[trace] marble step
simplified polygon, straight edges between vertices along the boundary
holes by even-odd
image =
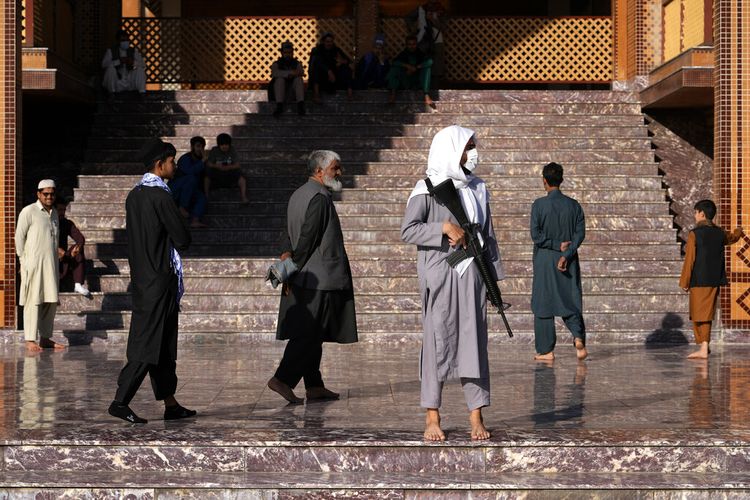
[[[618,242],[615,248],[610,243],[595,244],[587,239],[581,250],[582,259],[591,258],[627,259],[637,258],[658,260],[680,258],[680,245],[675,241],[664,242],[652,241],[628,242]],[[218,242],[200,243],[194,242],[187,251],[182,254],[186,257],[263,257],[276,258],[279,254],[278,244],[265,242],[235,243],[222,243]],[[387,259],[399,256],[416,256],[416,250],[414,246],[402,244],[395,245],[382,242],[347,242],[346,247],[348,256],[352,260],[359,258],[374,258]],[[88,240],[86,248],[86,256],[90,259],[121,259],[127,257],[127,245],[123,243],[98,243]],[[501,244],[501,250],[506,257],[523,258],[531,258],[532,246],[529,241],[503,242]]]
[[[653,176],[659,173],[658,166],[653,162],[604,162],[598,161],[581,164],[565,163],[566,182],[578,176]],[[400,162],[348,162],[344,165],[345,175],[392,175],[395,171],[400,175],[424,176],[426,164],[415,163],[406,165]],[[269,175],[304,176],[305,162],[301,161],[287,162],[253,162],[242,164],[242,171],[248,176]],[[141,176],[143,169],[142,164],[135,162],[118,162],[116,163],[85,163],[81,165],[82,174],[79,178],[113,175],[124,175]],[[525,178],[541,168],[539,162],[505,162],[501,164],[482,162],[481,173],[483,177],[492,174]]]
[[[490,90],[478,89],[471,90],[463,89],[441,89],[436,92],[436,98],[453,101],[510,102],[534,102],[557,103],[593,102],[610,103],[640,103],[637,93],[622,91],[598,90],[517,90],[495,89]],[[253,102],[267,100],[267,90],[208,90],[186,89],[178,90],[148,91],[140,100],[148,102],[201,102],[208,101]],[[377,100],[383,102],[387,101],[387,90],[357,90],[356,95],[363,100]],[[402,91],[397,94],[398,102],[422,98],[420,93],[415,91]],[[115,101],[133,102],[137,100],[125,95],[117,95]],[[325,96],[325,100],[345,101],[343,95]],[[105,106],[109,101],[98,101],[98,106]]]
[[[611,275],[583,275],[582,280],[582,288],[584,295],[588,293],[628,293],[647,294],[673,293],[679,290],[679,274],[652,274],[647,267],[639,274],[635,273],[623,276]],[[249,276],[227,276],[187,274],[184,279],[185,289],[193,293],[250,293],[269,292],[273,290],[265,279],[264,274]],[[355,293],[419,293],[419,284],[413,270],[409,275],[377,277],[359,276],[354,278],[353,282]],[[90,276],[88,280],[92,291],[107,293],[118,293],[127,291],[130,284],[130,275],[104,275],[95,277]],[[501,291],[509,293],[529,293],[532,287],[532,270],[530,262],[525,273],[520,275],[509,275],[500,285]]]
[[[179,325],[180,331],[207,332],[237,332],[270,331],[275,330],[278,312],[263,313],[259,312],[228,312],[184,311],[180,314]],[[661,309],[618,312],[594,312],[585,314],[586,330],[615,332],[620,329],[652,331],[660,329],[667,313]],[[57,313],[55,319],[55,328],[62,330],[105,330],[116,329],[125,330],[129,328],[131,316],[130,312],[105,311],[82,311],[71,313]],[[379,312],[357,312],[357,320],[358,330],[364,332],[417,332],[422,330],[421,311],[400,312],[387,310]],[[518,311],[514,313],[512,309],[505,314],[512,328],[524,331],[533,331],[533,315],[528,312]],[[488,318],[488,328],[494,332],[504,331],[504,326],[498,314],[490,314]],[[675,315],[684,324],[689,324],[688,314],[683,312],[686,308],[682,305],[668,314]]]
[[[317,124],[309,124],[303,121],[298,121],[293,124],[252,124],[227,126],[217,125],[196,126],[191,124],[163,125],[114,125],[110,127],[93,130],[91,137],[98,138],[137,140],[156,135],[160,136],[176,145],[187,144],[192,136],[203,136],[210,145],[218,134],[225,133],[231,134],[234,140],[267,138],[276,140],[280,137],[295,138],[318,138],[325,141],[331,138],[395,137],[425,138],[430,140],[443,127],[439,125],[414,125],[410,124],[376,125],[351,125],[347,127],[322,127]],[[504,137],[527,138],[536,137],[573,138],[645,138],[649,132],[644,124],[635,125],[600,127],[591,128],[584,125],[554,126],[518,126],[508,123],[502,123],[495,126],[480,125],[471,127],[484,143],[486,139]]]
[[[266,294],[242,294],[233,292],[217,293],[192,293],[188,290],[181,300],[181,311],[191,311],[249,313],[266,313],[279,311],[279,291],[275,290]],[[676,287],[676,291],[670,294],[617,294],[591,293],[586,295],[584,299],[585,313],[617,311],[661,310],[666,311],[674,309],[683,310],[687,309],[687,295]],[[96,292],[89,298],[73,293],[62,293],[57,313],[76,313],[82,311],[128,311],[132,309],[132,301],[129,293],[100,293]],[[419,294],[369,294],[363,293],[356,296],[356,307],[358,312],[396,311],[421,311],[422,304]],[[503,300],[511,304],[514,311],[530,313],[530,294],[503,293]]]
[[[593,186],[600,186],[609,190],[646,190],[651,189],[662,190],[662,178],[654,173],[650,175],[633,176],[598,174],[586,176],[573,176],[565,180],[565,192],[574,193],[578,190],[592,189]],[[345,189],[380,189],[411,190],[417,182],[424,178],[424,173],[408,174],[351,174],[347,173],[340,178]],[[496,189],[504,192],[529,190],[534,191],[540,196],[544,195],[539,179],[527,172],[525,176],[509,176],[490,173],[482,176],[489,189]],[[120,176],[80,176],[78,189],[92,188],[97,189],[118,188],[129,192],[136,183],[140,181],[141,176],[118,175]],[[282,175],[254,176],[251,183],[253,189],[268,188],[276,188],[295,189],[308,181],[308,176],[298,174],[294,175]]]
[[[597,216],[637,216],[642,218],[667,216],[669,211],[668,205],[664,202],[618,203],[599,203],[592,202],[581,204],[588,219]],[[207,207],[207,215],[217,217],[231,215],[238,217],[249,216],[276,216],[287,213],[287,202],[250,202],[247,206],[238,202],[212,200]],[[79,216],[86,216],[90,214],[115,214],[124,211],[125,192],[120,200],[94,201],[104,193],[100,190],[76,189],[75,193],[75,201],[68,205],[67,216],[77,221]],[[366,216],[370,217],[385,216],[403,216],[405,203],[384,202],[364,203],[336,201],[336,208],[340,217],[353,216]],[[531,204],[524,202],[503,201],[496,203],[492,202],[491,207],[494,213],[510,216],[529,215]],[[222,195],[217,194],[216,198],[220,200]]]
[[[282,210],[278,215],[206,215],[203,220],[211,227],[193,230],[193,235],[199,232],[208,233],[221,229],[234,229],[242,231],[264,231],[270,229],[283,229],[286,225],[286,216]],[[673,228],[673,216],[665,215],[661,217],[590,215],[586,218],[586,230],[609,229],[618,230],[629,229],[634,230],[643,229],[647,230],[662,229],[669,230]],[[339,214],[343,231],[352,231],[359,230],[376,231],[382,228],[391,229],[401,227],[402,216],[376,216]],[[80,229],[124,229],[126,224],[125,208],[121,205],[109,211],[108,215],[84,215],[76,216],[74,221]],[[506,229],[528,228],[530,216],[526,215],[497,215],[492,218],[495,230]]]
[[[651,203],[662,202],[666,205],[666,191],[660,188],[644,189],[610,189],[605,185],[590,185],[576,189],[564,190],[564,193],[574,198],[583,204],[592,203],[635,203],[644,202]],[[402,208],[412,190],[412,186],[401,188],[389,188],[347,189],[333,195],[336,200],[348,202],[397,202]],[[514,189],[512,183],[503,189],[502,195],[496,191],[496,186],[490,184],[489,188],[492,195],[492,204],[500,201],[495,199],[501,196],[514,203],[531,203],[545,194],[541,188]],[[256,202],[286,202],[296,188],[292,186],[280,186],[258,189],[248,186],[247,195],[250,200]],[[108,201],[112,203],[124,203],[130,188],[124,187],[112,189],[87,188],[87,198],[99,201]],[[220,200],[224,202],[239,202],[239,189],[213,190],[209,200]]]
[[[623,276],[631,274],[641,276],[645,274],[653,276],[679,274],[682,267],[682,259],[676,258],[670,259],[667,255],[658,260],[637,258],[614,260],[608,256],[596,259],[588,258],[580,260],[581,271],[585,277],[591,275]],[[264,276],[268,266],[277,261],[276,257],[270,258],[183,258],[183,268],[186,275],[194,274],[219,276]],[[387,259],[369,258],[350,259],[352,274],[356,277],[397,276],[416,275],[416,261],[414,256],[395,256]],[[105,260],[95,259],[89,261],[89,275],[127,275],[130,271],[128,259],[119,259]],[[527,274],[530,263],[530,253],[524,259],[514,259],[508,256],[509,252],[503,252],[503,263],[505,271],[508,275]]]
[[[213,243],[235,243],[256,244],[263,243],[274,246],[278,243],[283,227],[283,225],[254,228],[244,228],[240,230],[236,228],[217,228],[192,231],[192,244]],[[645,230],[588,228],[586,236],[585,244],[604,243],[610,244],[613,251],[621,243],[653,242],[668,243],[677,241],[677,232],[673,229],[653,229]],[[400,229],[392,228],[381,230],[377,228],[368,231],[362,230],[348,230],[344,228],[343,238],[346,243],[357,242],[366,242],[389,243],[394,246],[407,245],[402,242]],[[126,229],[96,229],[86,228],[87,244],[118,243],[127,243]],[[501,248],[506,242],[525,243],[530,244],[527,226],[520,224],[512,228],[496,228],[496,236]]]
[[[465,500],[481,498],[520,498],[537,499],[560,498],[624,498],[674,500],[689,498],[743,498],[750,494],[750,482],[744,472],[640,472],[602,473],[561,471],[557,472],[444,472],[427,474],[432,468],[410,473],[392,471],[394,459],[373,457],[383,472],[301,472],[297,473],[177,471],[163,472],[156,470],[135,471],[127,470],[86,472],[62,471],[52,474],[48,471],[9,471],[0,473],[0,479],[9,498],[43,498],[47,499],[80,498],[125,498],[129,500],[173,499],[327,499],[331,498],[437,500]],[[639,458],[650,450],[631,449],[622,451]],[[406,454],[404,461],[418,460],[420,455]],[[680,457],[684,453],[667,448],[663,455],[669,456],[672,451]],[[613,464],[620,458],[618,453],[609,459]],[[446,457],[455,455],[438,447]],[[655,463],[669,463],[668,459],[660,458]],[[362,460],[355,453],[351,462]],[[156,463],[162,463],[165,457],[158,457]],[[361,466],[369,467],[370,459]],[[568,462],[576,463],[572,456]],[[199,455],[204,450],[194,450]]]
[[[643,148],[632,150],[595,150],[591,149],[581,150],[576,149],[551,151],[546,149],[535,150],[518,150],[512,151],[482,150],[482,162],[537,162],[541,164],[552,161],[564,164],[568,162],[582,163],[587,162],[615,162],[624,161],[645,163],[654,162],[654,154],[652,150]],[[372,150],[340,149],[336,152],[341,156],[344,165],[349,162],[387,161],[426,164],[428,151],[406,151],[391,149]],[[254,151],[242,150],[238,151],[238,160],[243,163],[258,161],[305,162],[310,150],[296,150],[276,149],[269,151]],[[89,162],[128,162],[133,160],[138,150],[138,145],[122,144],[129,150],[99,149],[86,149],[85,160]]]
[[[439,113],[492,114],[503,114],[507,115],[522,114],[571,115],[616,115],[641,114],[640,103],[602,103],[580,102],[569,103],[521,102],[479,102],[443,100],[437,102]],[[164,115],[178,113],[198,114],[203,113],[225,113],[270,114],[275,108],[275,104],[264,101],[247,102],[218,100],[199,102],[152,102],[148,101],[120,103],[114,102],[99,107],[97,114],[119,116],[126,120],[128,116],[133,114],[156,113]],[[319,104],[306,102],[307,111],[313,114],[318,112],[346,114],[376,112],[383,114],[407,115],[430,112],[423,102],[397,102],[391,105],[386,105],[385,101],[364,101],[356,99],[352,101],[326,100]]]
[[[355,114],[329,113],[316,112],[305,116],[304,122],[310,124],[346,126],[361,124],[384,125],[439,125],[445,127],[458,122],[467,126],[492,126],[503,125],[528,126],[585,125],[590,127],[609,126],[644,126],[643,114],[610,114],[576,115],[540,114],[449,113],[445,112],[437,113],[402,114],[382,112],[375,113],[369,112]],[[256,124],[278,125],[286,120],[292,125],[301,121],[295,116],[288,116],[277,118],[267,114],[247,114],[239,112],[214,113],[178,113],[169,114],[155,113],[146,113],[130,114],[125,117],[115,114],[97,114],[94,118],[94,128],[124,125],[166,125],[189,124],[197,126],[210,125],[226,126]]]
[[[317,149],[347,150],[353,147],[364,149],[392,149],[429,150],[432,141],[431,137],[418,138],[406,137],[322,137],[315,138],[299,137],[291,141],[283,134],[276,136],[241,138],[233,137],[232,145],[240,153],[246,151],[254,152],[279,150],[292,151],[304,150],[309,151]],[[650,149],[651,143],[648,138],[571,138],[546,137],[538,138],[516,137],[479,137],[482,159],[485,151],[492,150],[506,151],[525,150],[546,150],[550,151],[563,150],[627,150]],[[119,138],[90,138],[87,147],[94,150],[122,150],[133,151],[133,145],[144,144],[148,137],[133,137],[126,140]],[[189,137],[173,143],[175,147],[179,146],[189,150]]]

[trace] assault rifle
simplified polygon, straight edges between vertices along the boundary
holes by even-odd
[[[445,260],[453,268],[466,259],[472,257],[487,290],[487,294],[490,302],[501,316],[509,337],[514,337],[504,311],[512,305],[502,301],[501,293],[490,271],[480,237],[481,227],[477,224],[469,221],[452,180],[448,179],[434,187],[428,177],[425,181],[430,195],[447,208],[456,219],[464,231],[466,247],[456,250],[448,255]]]

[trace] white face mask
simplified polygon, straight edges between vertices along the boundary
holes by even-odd
[[[129,47],[129,41],[121,41],[119,45],[121,50],[127,50]]]
[[[474,148],[466,152],[467,156],[467,159],[463,167],[467,169],[468,171],[473,172],[478,165],[479,158],[477,149]]]

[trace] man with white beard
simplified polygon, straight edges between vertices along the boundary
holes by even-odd
[[[303,399],[296,396],[293,391],[300,380],[304,380],[307,399],[338,399],[339,395],[325,388],[320,370],[323,342],[353,343],[358,341],[351,272],[340,223],[331,194],[342,190],[340,158],[334,151],[318,150],[311,153],[307,164],[309,180],[292,194],[287,208],[287,231],[282,244],[281,261],[292,259],[294,269],[283,285],[277,327],[277,339],[288,341],[283,357],[274,375],[268,382],[268,387],[292,403],[302,403]]]

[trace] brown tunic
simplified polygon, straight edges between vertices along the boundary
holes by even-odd
[[[686,252],[680,279],[680,287],[684,289],[689,289],[689,309],[690,319],[695,322],[699,322],[712,321],[715,314],[715,309],[719,291],[719,287],[690,287],[690,281],[696,255],[696,238],[694,232],[690,231],[686,245]],[[731,233],[725,232],[725,245],[730,245],[736,242],[741,238],[743,234],[741,229],[735,229]]]

